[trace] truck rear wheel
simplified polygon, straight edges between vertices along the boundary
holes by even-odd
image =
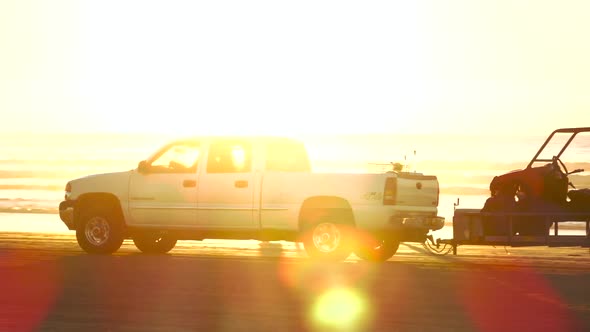
[[[165,232],[143,232],[133,235],[133,241],[135,245],[138,249],[144,253],[155,254],[163,254],[168,252],[174,248],[178,240]]]
[[[325,260],[337,261],[346,259],[352,252],[352,242],[351,230],[352,226],[339,223],[335,223],[327,220],[317,222],[308,227],[303,237],[304,248],[310,257]]]
[[[371,239],[368,241],[363,241],[359,244],[355,250],[355,254],[360,258],[367,261],[376,262],[382,262],[386,261],[394,255],[397,251],[399,247],[400,242],[396,240],[391,239],[381,240],[375,239]]]
[[[110,254],[116,252],[121,246],[124,240],[124,234],[122,222],[116,218],[114,214],[106,209],[101,209],[91,208],[80,213],[81,221],[76,230],[76,236],[79,246],[88,253],[93,254]]]

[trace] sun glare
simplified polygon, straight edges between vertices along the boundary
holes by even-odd
[[[368,304],[366,300],[360,293],[348,288],[338,287],[326,290],[321,296],[320,294],[312,308],[313,323],[321,330],[357,331],[367,320],[368,310]]]

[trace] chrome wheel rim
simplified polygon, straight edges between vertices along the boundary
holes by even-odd
[[[167,233],[168,232],[162,231],[158,232],[153,236],[153,242],[156,244],[163,242],[165,237],[166,237]]]
[[[334,251],[338,248],[340,244],[342,239],[342,235],[339,228],[335,224],[329,223],[322,223],[317,225],[314,229],[312,236],[314,245],[320,252],[326,253],[330,253]]]
[[[159,231],[159,232],[152,233],[148,233],[145,237],[145,240],[150,243],[153,244],[157,245],[159,243],[163,241],[166,234],[167,233],[163,231]]]
[[[107,220],[102,217],[94,217],[86,223],[85,232],[85,236],[89,243],[95,246],[100,246],[107,242],[109,238],[110,232],[110,227]]]
[[[385,241],[381,240],[376,240],[376,242],[371,245],[370,248],[371,250],[375,250],[375,251],[384,249],[385,245]]]

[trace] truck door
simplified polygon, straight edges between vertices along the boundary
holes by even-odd
[[[191,141],[171,144],[163,148],[151,158],[141,163],[137,170],[132,171],[129,186],[129,209],[132,224],[174,227],[195,226],[197,219],[197,170],[199,166],[200,146],[198,142]]]
[[[198,224],[208,228],[229,229],[251,229],[257,227],[254,222],[254,191],[256,187],[254,173],[252,169],[252,148],[251,143],[237,140],[221,140],[212,142],[209,148],[205,170],[200,174],[198,192],[199,209],[198,216]]]

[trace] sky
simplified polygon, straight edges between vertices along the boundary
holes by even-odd
[[[479,134],[516,133],[545,135],[557,127],[590,126],[590,1],[435,1],[107,1],[49,1],[1,0],[0,5],[0,131],[7,133],[86,133],[249,134],[424,133],[444,134],[457,133]]]

